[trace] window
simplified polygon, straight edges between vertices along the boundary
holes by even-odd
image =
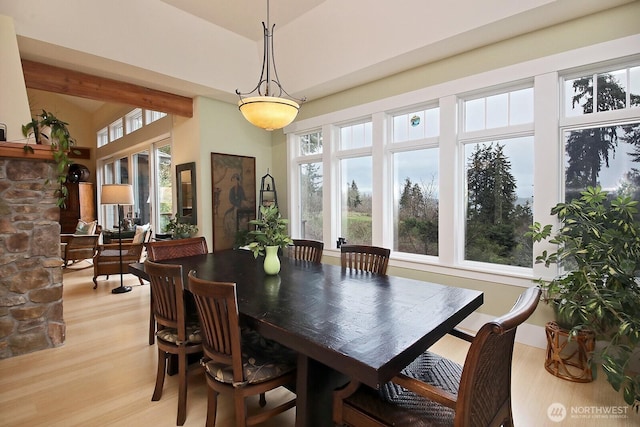
[[[588,185],[599,185],[613,196],[621,194],[640,201],[640,56],[619,55],[624,61],[612,66],[616,58],[598,48],[589,54],[607,65],[585,68],[585,56],[568,55],[562,63],[571,63],[576,69],[557,70],[557,58],[542,58],[533,64],[521,64],[429,87],[292,123],[289,136],[289,182],[292,187],[292,226],[305,221],[307,234],[311,223],[322,225],[325,248],[335,249],[335,239],[343,237],[351,244],[370,244],[392,248],[397,265],[459,276],[529,286],[531,278],[553,273],[534,263],[534,244],[525,235],[534,220],[546,224],[552,221],[549,209],[562,200],[570,200]],[[324,130],[324,144],[318,144],[313,128]],[[620,52],[629,52],[622,42],[615,43]],[[318,222],[310,220],[315,212]],[[546,248],[536,247],[536,253]]]
[[[158,146],[155,150],[156,165],[155,172],[155,178],[156,198],[158,209],[155,220],[159,230],[163,233],[167,231],[166,227],[173,214],[172,189],[172,177],[171,144]]]
[[[300,136],[299,141],[299,146],[301,155],[306,155],[321,154],[323,146],[322,143],[322,132],[315,132]]]
[[[102,168],[103,184],[129,184],[129,174],[128,157],[123,157],[116,160],[104,164]],[[119,218],[116,205],[102,205],[102,213],[101,220],[106,229],[118,229],[118,218]],[[122,218],[126,218],[127,213],[130,212],[129,206],[120,206]]]
[[[462,100],[464,119],[460,140],[464,147],[465,177],[465,229],[464,260],[524,267],[533,267],[533,244],[524,235],[533,221],[532,203],[533,199],[533,176],[534,172],[533,157],[533,87]],[[523,125],[529,125],[526,131],[530,136],[514,136],[515,133],[522,133]]]
[[[464,130],[468,132],[516,125],[520,124],[533,122],[533,88],[527,88],[519,90],[464,101]]]
[[[339,157],[340,195],[340,229],[339,236],[345,238],[348,244],[361,244],[372,245],[372,158],[371,154],[372,140],[372,121],[367,122],[344,125],[339,128],[339,145],[340,149],[337,153]]]
[[[340,130],[340,147],[342,150],[366,147],[370,147],[372,144],[372,133],[371,122],[365,122],[367,123],[358,124],[342,127]]]
[[[393,126],[392,135],[393,195],[393,250],[407,253],[438,256],[438,230],[439,156],[438,141],[440,122],[440,107],[431,107],[405,113],[394,114],[391,121]]]
[[[109,125],[109,137],[110,141],[113,141],[123,137],[123,130],[124,130],[122,117]]]
[[[640,66],[636,66],[598,73],[584,74],[576,78],[565,78],[564,83],[564,114],[568,117],[594,113],[594,92],[596,97],[596,112],[625,109],[630,108],[636,108],[640,106]]]
[[[296,224],[298,230],[295,235],[303,239],[323,240],[323,168],[322,161],[323,143],[322,132],[312,132],[298,136],[297,151],[299,155],[297,162],[297,172],[299,185],[298,198],[298,204],[299,208],[297,214],[300,223]]]
[[[165,113],[154,111],[144,110],[140,108],[136,108],[112,123],[109,126],[98,131],[96,136],[97,140],[97,147],[101,147],[122,137],[123,137],[126,132],[127,135],[141,128],[145,125],[157,120],[168,115]],[[146,120],[142,120],[144,116]]]
[[[101,147],[107,144],[108,144],[109,140],[108,132],[108,128],[104,127],[106,128],[104,128],[97,132],[97,147]]]
[[[439,108],[432,108],[404,114],[393,116],[393,142],[399,142],[422,139],[431,137],[435,137],[439,135]]]
[[[533,222],[532,202],[533,198],[533,137],[504,138],[490,142],[465,144],[466,177],[467,193],[466,201],[465,260],[525,267],[532,267],[533,257],[532,242],[523,236]]]
[[[565,101],[564,115],[568,118],[561,122],[564,147],[564,200],[569,201],[580,196],[587,186],[599,186],[608,193],[611,198],[621,195],[640,201],[640,112],[640,66],[619,66],[595,72],[581,73],[577,76],[569,74],[563,80],[563,94]],[[612,121],[610,116],[615,110],[615,115]]]
[[[162,118],[166,116],[166,113],[157,111],[150,110],[146,110],[146,124],[149,124]]]
[[[130,112],[125,116],[126,128],[126,133],[128,134],[138,129],[142,128],[143,124],[142,117],[142,109],[138,108]]]
[[[431,148],[396,153],[393,155],[394,183],[394,250],[401,252],[438,256],[438,160],[439,152],[438,148]]]
[[[340,170],[341,180],[340,184],[341,194],[341,231],[340,236],[346,238],[348,244],[372,245],[372,160],[371,156],[344,159],[340,161]]]
[[[300,214],[301,220],[300,229],[301,231],[300,236],[304,239],[323,240],[322,201],[323,194],[322,189],[323,179],[322,162],[301,163],[299,167],[300,187]]]
[[[563,132],[565,148],[565,201],[580,197],[580,192],[585,190],[587,186],[600,186],[610,194],[612,198],[618,195],[627,196],[640,201],[640,122],[601,127],[603,126],[567,130]]]
[[[133,155],[133,172],[136,179],[133,180],[134,194],[133,216],[136,224],[145,224],[150,223],[150,203],[149,196],[150,184],[149,180],[150,176],[149,152],[146,150]]]

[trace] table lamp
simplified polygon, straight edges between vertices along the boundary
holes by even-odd
[[[123,273],[122,250],[122,241],[121,234],[122,220],[120,207],[123,205],[134,205],[134,200],[133,189],[131,185],[127,184],[106,184],[102,186],[101,199],[101,204],[106,205],[110,204],[117,205],[118,215],[118,234],[119,246],[120,268],[120,286],[111,290],[115,294],[125,293],[131,291],[131,286],[123,286]]]

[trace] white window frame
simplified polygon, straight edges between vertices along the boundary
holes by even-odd
[[[439,233],[452,239],[440,239],[438,260],[416,260],[402,254],[392,253],[390,265],[426,271],[433,273],[526,287],[531,286],[532,279],[554,277],[553,272],[537,264],[532,268],[500,268],[494,264],[480,265],[461,264],[458,252],[465,246],[459,227],[465,216],[460,215],[463,196],[460,175],[464,169],[463,156],[459,154],[457,114],[459,96],[502,86],[511,86],[534,80],[534,124],[511,130],[514,134],[534,132],[534,165],[545,165],[544,173],[537,172],[534,176],[534,220],[544,224],[553,223],[550,208],[560,201],[563,190],[563,174],[561,128],[586,120],[582,117],[561,118],[559,74],[566,70],[591,68],[595,64],[626,58],[635,60],[639,57],[636,46],[640,45],[640,34],[619,39],[544,57],[445,82],[406,93],[295,122],[283,129],[288,138],[289,182],[296,185],[292,178],[295,171],[291,148],[294,136],[318,128],[323,128],[324,212],[324,227],[325,255],[340,256],[335,248],[336,230],[339,225],[339,217],[331,200],[336,200],[335,169],[338,160],[331,152],[336,136],[331,134],[333,127],[369,116],[373,118],[374,193],[373,208],[373,243],[391,247],[389,237],[382,232],[386,224],[384,195],[388,189],[388,159],[384,152],[389,136],[389,125],[385,119],[392,110],[409,109],[433,99],[440,105],[440,210]],[[623,109],[598,113],[601,121],[617,121],[630,114]],[[544,246],[537,243],[534,247],[534,254],[540,253]],[[292,209],[290,217],[296,214]],[[631,109],[637,114],[639,109]]]
[[[135,131],[144,127],[143,112],[142,108],[136,108],[125,115],[125,134],[129,134]],[[138,125],[135,124],[138,123]]]
[[[109,141],[112,142],[123,137],[124,135],[124,122],[122,116],[108,126],[109,132]]]

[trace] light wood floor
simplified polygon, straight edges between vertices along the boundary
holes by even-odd
[[[92,268],[78,271],[64,271],[64,317],[67,325],[65,345],[57,348],[45,350],[0,361],[0,426],[175,426],[177,404],[177,383],[175,377],[167,377],[162,398],[158,403],[150,401],[154,385],[157,355],[155,346],[149,346],[147,341],[149,285],[140,286],[136,278],[125,274],[125,284],[133,285],[133,291],[126,294],[114,295],[109,290],[119,285],[119,276],[111,276],[108,281],[101,277],[97,291],[92,289]],[[588,417],[579,419],[568,417],[560,423],[552,422],[547,416],[547,409],[551,403],[562,403],[569,412],[573,406],[581,411],[609,410],[612,406],[625,408],[621,399],[602,378],[590,384],[575,384],[553,377],[543,368],[544,350],[517,344],[513,366],[513,392],[515,425],[524,427],[555,426],[640,426],[640,417],[629,409],[624,419]],[[190,378],[186,426],[203,426],[206,418],[206,386],[201,371],[196,370]],[[467,346],[448,336],[432,349],[462,363]],[[226,396],[220,396],[217,426],[232,426],[234,418],[232,403]],[[291,410],[273,420],[265,426],[294,426],[295,411]],[[288,391],[276,391],[267,399],[271,404],[289,396]]]

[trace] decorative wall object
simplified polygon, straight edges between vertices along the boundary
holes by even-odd
[[[247,233],[250,229],[249,221],[256,219],[256,183],[255,158],[251,157],[217,153],[211,153],[211,160],[213,200],[212,210],[213,222],[213,252],[233,248],[236,241],[238,233]]]
[[[176,166],[177,200],[178,205],[177,210],[177,214],[180,222],[197,225],[197,208],[196,177],[195,162],[181,164]]]

